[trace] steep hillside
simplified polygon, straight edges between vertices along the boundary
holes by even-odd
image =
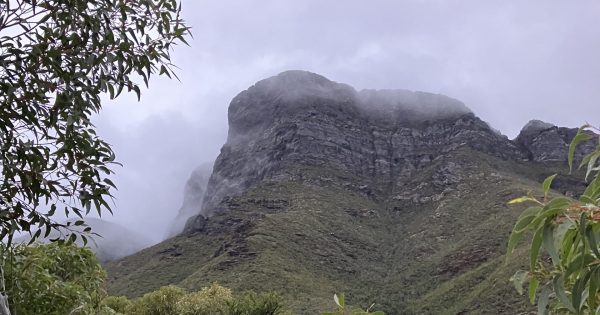
[[[350,301],[366,307],[373,302],[389,314],[512,314],[530,308],[508,283],[508,278],[526,258],[518,256],[505,266],[503,254],[510,229],[521,210],[506,207],[506,200],[537,188],[544,177],[565,166],[561,154],[539,154],[539,143],[548,139],[552,126],[524,128],[519,141],[511,141],[494,131],[459,101],[440,95],[400,90],[360,91],[309,72],[291,71],[259,82],[233,99],[229,109],[229,136],[215,164],[199,214],[189,220],[183,234],[108,265],[110,293],[135,296],[170,283],[196,289],[215,280],[234,289],[279,290],[297,314],[314,314],[331,306],[333,292],[346,292]],[[570,193],[581,188],[582,183],[576,178],[561,174],[556,183],[560,193]],[[566,150],[562,143],[548,141],[548,150],[559,152]]]

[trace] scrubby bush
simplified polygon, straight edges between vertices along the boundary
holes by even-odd
[[[107,308],[115,312],[115,314],[125,314],[125,313],[127,309],[132,307],[132,303],[127,297],[123,296],[109,296],[105,298],[104,298],[102,302],[101,301],[101,306],[106,309]]]
[[[257,294],[253,292],[247,292],[239,298],[235,299],[228,304],[228,315],[274,315],[285,314],[282,298],[277,293],[271,293]]]
[[[89,249],[78,247],[73,244],[62,244],[55,243],[46,245],[18,246],[10,252],[3,248],[6,261],[4,269],[5,273],[6,287],[12,308],[15,314],[24,315],[34,315],[95,314],[99,304],[104,295],[102,286],[106,278],[106,273],[101,267],[93,253]]]
[[[214,283],[210,286],[203,288],[199,291],[188,293],[176,286],[166,286],[131,301],[124,297],[109,297],[102,301],[102,305],[115,312],[105,314],[144,315],[282,315],[287,314],[280,296],[275,293],[258,294],[253,292],[248,292],[238,297],[234,296],[231,290]]]
[[[145,315],[179,315],[176,308],[176,304],[186,295],[186,291],[174,285],[167,286],[164,286],[155,291],[148,293],[141,297],[132,301],[132,304],[126,308],[126,314]]]
[[[206,287],[197,292],[190,293],[183,297],[176,305],[177,314],[182,315],[201,315],[226,314],[228,303],[232,302],[233,298],[231,290],[221,286],[214,282],[210,287]]]

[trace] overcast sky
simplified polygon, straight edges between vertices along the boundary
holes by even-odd
[[[180,67],[179,75],[182,82],[155,79],[138,104],[133,95],[107,104],[96,121],[100,134],[113,144],[119,161],[124,164],[115,178],[118,187],[115,218],[158,241],[163,237],[168,223],[175,215],[182,201],[183,186],[192,170],[197,166],[216,157],[227,133],[227,107],[231,98],[257,81],[289,69],[309,70],[358,88],[400,88],[445,94],[461,100],[479,116],[512,139],[529,119],[537,118],[563,126],[577,126],[586,121],[596,124],[600,123],[600,0],[559,1],[429,0],[352,1],[328,0],[214,1],[183,0],[183,16],[193,28],[191,47],[179,46],[174,53],[174,60]]]

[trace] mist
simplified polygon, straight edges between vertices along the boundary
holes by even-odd
[[[258,81],[290,69],[300,69],[318,73],[334,81],[347,83],[357,89],[403,89],[441,94],[455,99],[509,138],[514,138],[530,119],[539,119],[556,125],[574,127],[588,121],[598,125],[600,90],[600,2],[588,0],[573,2],[547,1],[446,1],[436,0],[380,1],[367,3],[363,1],[209,1],[183,0],[183,16],[193,28],[194,39],[190,47],[176,46],[173,60],[181,69],[177,72],[182,81],[161,79],[151,81],[149,90],[143,90],[140,103],[133,95],[106,102],[103,110],[95,119],[99,134],[112,144],[122,167],[116,167],[114,181],[120,189],[115,193],[114,216],[106,215],[102,218],[120,223],[154,242],[164,239],[183,202],[183,194],[187,179],[197,166],[214,161],[227,137],[227,108],[232,98]]]

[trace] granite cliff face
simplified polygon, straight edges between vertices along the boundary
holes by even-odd
[[[560,127],[544,122],[537,120],[532,120],[522,129],[515,142],[523,148],[528,154],[528,158],[535,161],[567,161],[568,151],[569,144],[577,132],[577,128],[568,128]],[[583,142],[580,146],[574,157],[575,161],[580,161],[586,152],[590,152],[595,148],[595,144],[591,142]]]
[[[309,72],[291,71],[259,82],[234,98],[229,107],[229,136],[216,161],[204,195],[192,185],[182,211],[188,215],[196,211],[180,235],[107,266],[111,293],[137,296],[169,283],[195,289],[216,281],[237,290],[279,291],[296,314],[315,314],[330,308],[333,292],[345,292],[356,305],[367,306],[374,302],[388,314],[516,314],[530,309],[527,299],[517,294],[508,281],[514,271],[527,263],[527,257],[518,255],[505,264],[506,239],[522,209],[507,207],[506,201],[531,191],[539,193],[540,183],[549,174],[559,173],[553,184],[554,193],[573,193],[582,189],[582,180],[566,170],[567,144],[575,130],[537,122],[529,123],[514,142],[499,134],[458,101],[442,95],[401,90],[360,91]]]
[[[333,82],[319,75],[301,71],[289,71],[259,82],[233,99],[229,109],[229,136],[215,164],[200,215],[206,217],[228,207],[221,202],[263,180],[286,180],[292,178],[289,168],[300,165],[333,168],[361,176],[371,185],[393,188],[404,183],[413,174],[444,154],[463,146],[507,160],[567,161],[568,144],[578,130],[571,128],[561,128],[539,121],[532,121],[525,126],[518,137],[513,141],[498,133],[476,116],[461,102],[442,95],[402,90],[365,90],[358,92],[348,85]],[[586,144],[577,154],[578,159],[592,148],[593,144]]]
[[[476,116],[461,102],[442,95],[402,90],[366,90],[358,92],[346,85],[333,82],[316,74],[299,71],[290,71],[259,82],[233,99],[229,109],[229,136],[215,164],[215,168],[209,183],[202,213],[205,217],[224,209],[220,202],[227,197],[247,189],[256,183],[265,180],[284,180],[294,176],[287,171],[300,165],[331,168],[361,176],[372,185],[391,187],[401,184],[414,173],[440,156],[461,146],[468,146],[476,150],[505,159],[526,159],[526,154],[504,136],[498,134]]]

